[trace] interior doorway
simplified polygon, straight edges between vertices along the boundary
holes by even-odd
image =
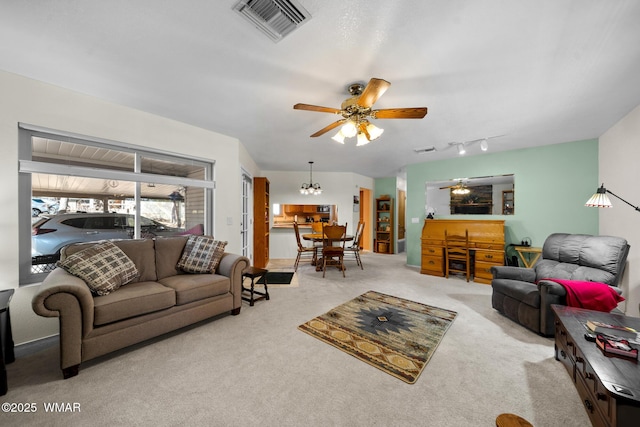
[[[363,235],[361,243],[361,249],[364,251],[372,251],[373,246],[372,239],[372,222],[373,218],[372,214],[371,197],[371,190],[363,188],[360,188],[359,196],[360,198],[360,210],[359,208],[360,215],[359,220],[364,222],[365,226],[364,225]]]
[[[405,218],[406,214],[406,192],[403,190],[398,190],[397,193],[397,221],[398,225],[397,234],[398,238],[397,251],[399,253],[406,251],[406,242],[405,238],[406,228]]]

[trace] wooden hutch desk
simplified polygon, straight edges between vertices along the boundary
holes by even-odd
[[[504,250],[505,246],[504,229],[504,220],[474,220],[440,219],[425,219],[421,237],[421,273],[436,276],[444,277],[445,273],[444,242],[445,228],[449,234],[464,235],[465,229],[468,230],[470,250],[472,250],[473,278],[475,282],[487,284],[491,283],[492,277],[490,268],[495,265],[504,265]]]

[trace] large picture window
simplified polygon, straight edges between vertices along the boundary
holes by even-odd
[[[19,223],[20,283],[25,284],[39,282],[54,268],[62,247],[71,243],[118,238],[122,239],[177,235],[192,232],[213,234],[213,162],[126,144],[20,124],[19,137]]]

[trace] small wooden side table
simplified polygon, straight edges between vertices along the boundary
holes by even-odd
[[[538,247],[524,246],[514,246],[514,249],[518,254],[523,263],[526,268],[531,268],[537,261],[541,257],[542,248]]]
[[[242,288],[243,293],[246,292],[250,292],[250,297],[242,296],[242,299],[249,302],[250,306],[254,306],[254,302],[264,299],[269,300],[267,277],[268,270],[251,266],[242,272],[243,281]],[[254,288],[255,280],[261,277],[264,277],[264,285],[265,289],[264,292],[255,291]],[[249,289],[244,287],[244,278],[251,278],[251,285]],[[254,297],[254,294],[259,295],[258,297]]]
[[[5,363],[6,364],[12,363],[15,359],[14,350],[14,344],[12,336],[9,308],[9,303],[14,293],[13,289],[0,291],[0,396],[5,395],[8,390],[7,375]]]

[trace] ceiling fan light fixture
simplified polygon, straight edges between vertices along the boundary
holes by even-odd
[[[356,146],[362,146],[368,144],[370,141],[367,137],[363,132],[359,132],[357,135],[357,141]]]
[[[344,144],[345,135],[341,132],[343,131],[339,131],[331,138],[335,141],[341,144]]]
[[[464,143],[461,143],[457,145],[458,154],[460,155],[464,155],[466,152],[465,146]]]
[[[480,141],[480,147],[482,151],[487,151],[488,149],[488,139],[486,138]]]
[[[452,190],[452,193],[458,195],[465,195],[470,193],[470,189],[466,187],[462,186],[463,187],[459,187]]]
[[[356,136],[357,130],[356,125],[350,120],[348,120],[342,127],[340,132],[344,135],[344,137],[350,138]]]
[[[380,137],[384,130],[369,123],[369,119],[422,119],[427,113],[427,107],[403,108],[372,109],[374,103],[383,95],[390,85],[388,81],[378,78],[371,78],[366,86],[362,83],[354,83],[348,86],[348,90],[351,96],[342,102],[340,109],[308,104],[298,103],[293,106],[294,109],[336,114],[343,117],[312,134],[311,137],[318,137],[335,128],[341,126],[340,135],[336,135],[332,138],[340,143],[344,143],[344,138],[351,138],[358,135],[358,145],[364,145]],[[359,136],[360,132],[364,136]]]
[[[381,136],[384,131],[384,129],[378,127],[371,123],[369,123],[366,127],[369,136],[371,142]]]

